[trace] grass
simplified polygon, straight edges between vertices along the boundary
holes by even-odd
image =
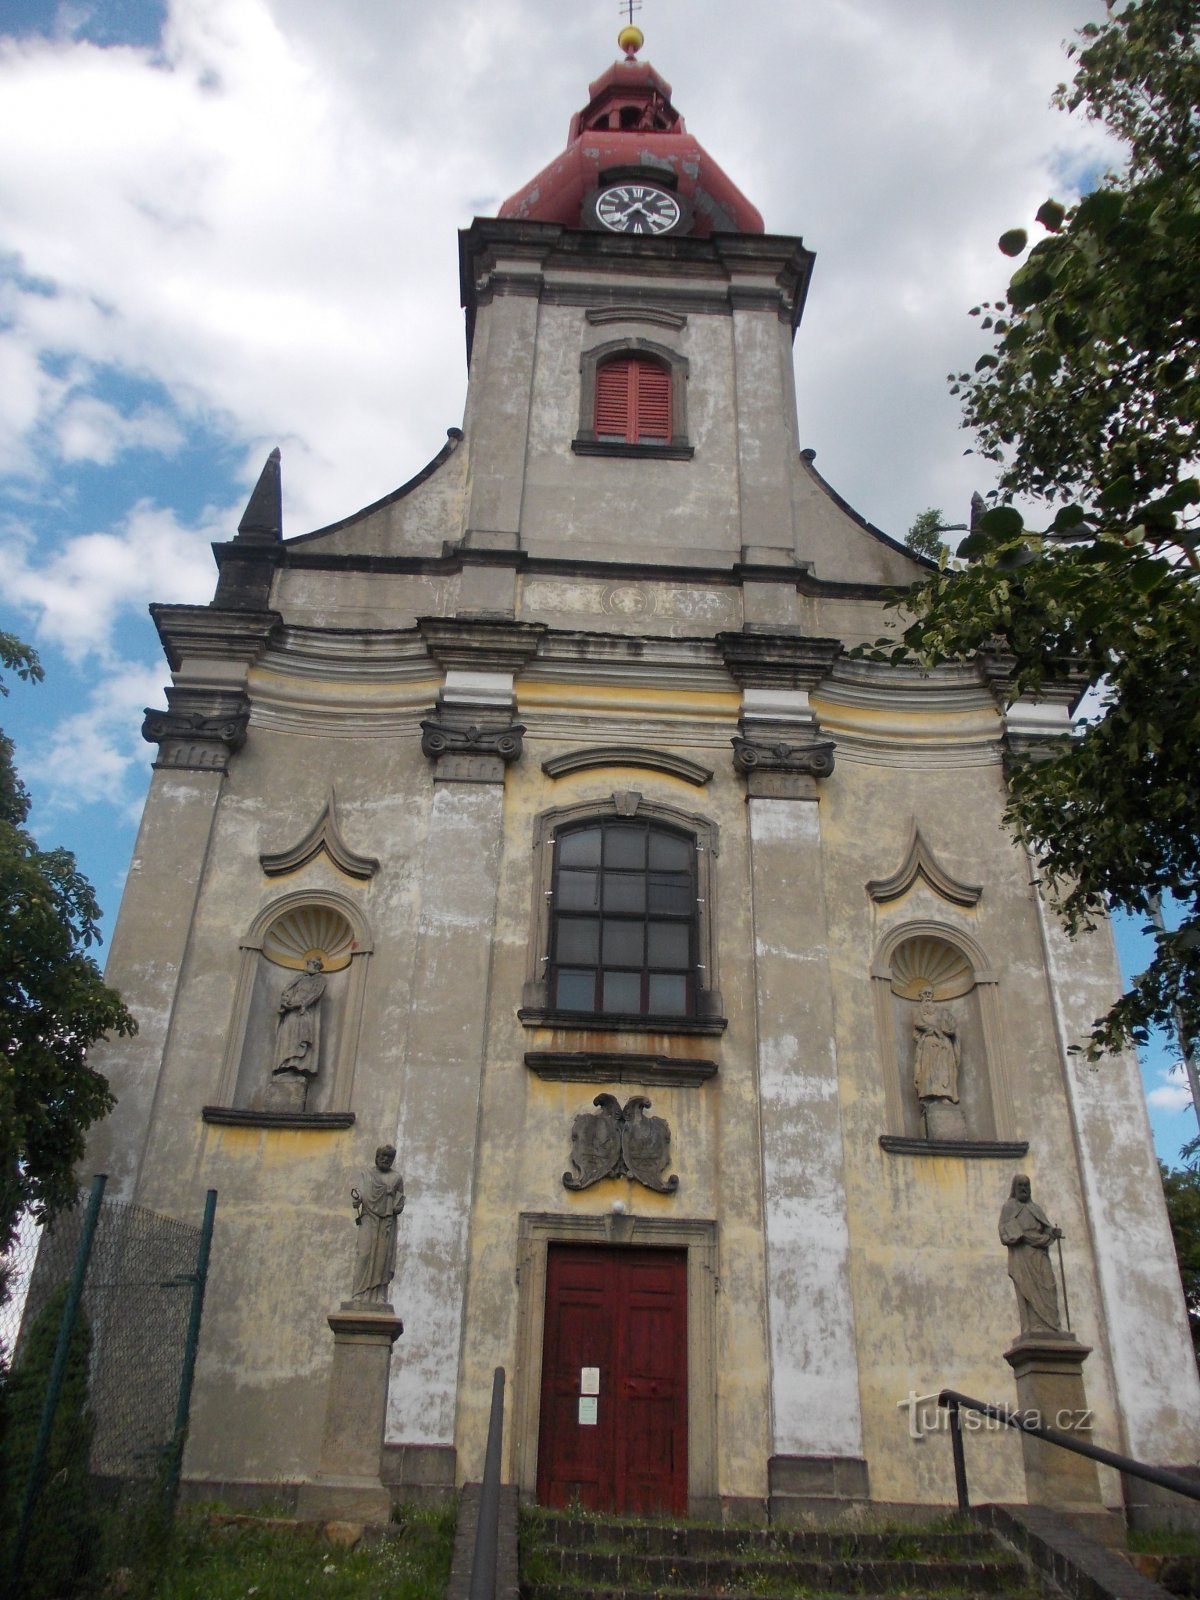
[[[1143,1530],[1131,1529],[1128,1534],[1128,1547],[1131,1552],[1169,1555],[1200,1560],[1200,1533],[1182,1530]]]
[[[136,1600],[294,1600],[310,1596],[320,1600],[443,1600],[450,1572],[455,1528],[455,1508],[401,1509],[400,1520],[378,1538],[349,1549],[339,1548],[298,1526],[294,1529],[221,1521],[210,1507],[181,1512],[159,1552],[145,1556],[136,1566],[112,1570],[99,1594]]]

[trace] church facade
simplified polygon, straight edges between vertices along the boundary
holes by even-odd
[[[119,1102],[88,1154],[118,1197],[190,1217],[208,1187],[220,1198],[184,1479],[250,1499],[319,1477],[334,1348],[328,1321],[355,1284],[355,1176],[392,1144],[404,1191],[388,1298],[405,1324],[391,1359],[380,1475],[395,1500],[444,1493],[480,1475],[493,1368],[508,1373],[504,1477],[540,1501],[780,1517],[826,1505],[953,1502],[951,1452],[924,1397],[947,1385],[1001,1403],[1015,1398],[1008,1348],[1030,1315],[1066,1340],[1063,1304],[1015,1297],[996,1223],[1020,1173],[1058,1229],[1065,1274],[1093,1441],[1158,1463],[1196,1460],[1200,1393],[1135,1060],[1092,1066],[1070,1050],[1117,990],[1108,930],[1070,943],[1041,898],[1034,863],[1001,827],[1008,753],[1070,729],[1065,697],[1009,703],[998,659],[919,672],[850,654],[882,631],[887,590],[921,576],[918,559],[857,516],[823,481],[797,438],[792,353],[814,258],[798,238],[777,236],[693,137],[635,42],[596,83],[558,161],[460,240],[470,377],[464,422],[425,470],[384,500],[316,532],[283,539],[276,454],[219,561],[211,605],[153,607],[173,683],[143,728],[158,757],[107,971],[141,1025],[100,1055]],[[970,1444],[977,1497],[1021,1501],[1028,1489],[1018,1440],[990,1433]]]

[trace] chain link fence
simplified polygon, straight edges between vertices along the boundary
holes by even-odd
[[[0,1308],[0,1337],[11,1368],[0,1392],[0,1593],[8,1600],[58,1600],[95,1591],[108,1573],[169,1521],[181,1455],[211,1222],[213,1195],[202,1228],[123,1203],[101,1200],[99,1179],[90,1199],[42,1230],[23,1229],[4,1264],[10,1298]]]

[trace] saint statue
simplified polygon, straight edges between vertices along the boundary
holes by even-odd
[[[922,987],[913,1026],[915,1044],[913,1081],[925,1121],[927,1135],[931,1138],[964,1139],[967,1135],[966,1126],[959,1106],[958,1078],[961,1058],[957,1016],[952,1008],[936,1004],[933,987],[927,984]]]
[[[269,1108],[304,1110],[308,1081],[318,1071],[320,1043],[320,1005],[327,986],[320,957],[312,957],[306,963],[305,973],[286,987],[280,995],[271,1090],[268,1101]]]
[[[393,1170],[396,1154],[395,1146],[382,1145],[376,1150],[374,1166],[362,1172],[357,1186],[351,1189],[351,1199],[356,1212],[355,1223],[360,1230],[352,1295],[353,1302],[384,1305],[388,1303],[389,1286],[395,1274],[397,1219],[406,1204],[402,1174]]]
[[[1013,1282],[1017,1298],[1022,1336],[1061,1332],[1056,1284],[1049,1252],[1051,1243],[1063,1236],[1061,1230],[1051,1225],[1042,1209],[1032,1201],[1030,1179],[1019,1173],[1013,1180],[1009,1199],[1004,1202],[999,1221],[1000,1240],[1008,1247],[1008,1273]]]

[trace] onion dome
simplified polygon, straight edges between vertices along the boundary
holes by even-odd
[[[618,42],[627,53],[589,86],[589,104],[572,118],[566,150],[499,208],[500,218],[558,223],[569,227],[635,234],[708,236],[716,232],[763,233],[763,217],[690,133],[671,102],[671,86],[648,64],[635,59],[642,42],[641,30],[633,26],[622,29]]]

